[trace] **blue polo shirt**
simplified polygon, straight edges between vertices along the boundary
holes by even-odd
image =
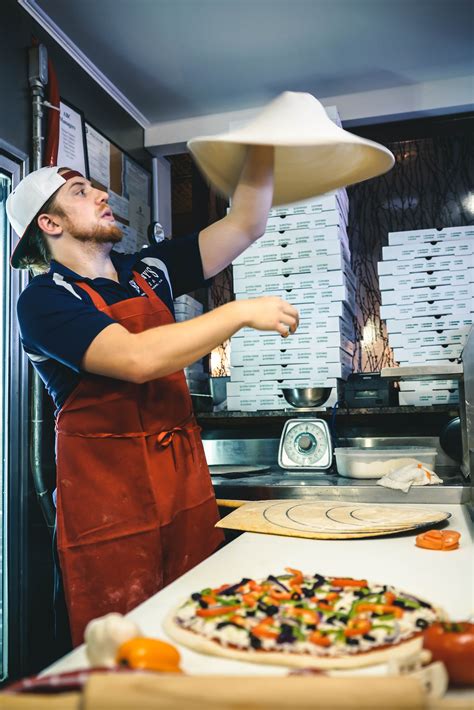
[[[155,245],[144,247],[140,252],[133,254],[122,254],[112,251],[111,258],[118,275],[119,282],[104,278],[87,279],[52,260],[49,272],[33,278],[21,294],[17,306],[22,345],[31,362],[38,372],[55,404],[57,412],[80,381],[82,374],[81,363],[87,349],[97,335],[105,328],[115,322],[113,318],[97,310],[88,294],[74,282],[82,281],[93,287],[108,305],[139,296],[147,297],[134,281],[132,271],[140,273],[150,286],[165,303],[174,315],[173,299],[206,284],[204,277],[198,242],[198,233],[186,237],[163,241]]]

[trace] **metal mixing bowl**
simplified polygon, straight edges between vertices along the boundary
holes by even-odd
[[[296,408],[309,408],[321,406],[330,396],[332,388],[283,388],[282,391],[286,401],[292,406]]]

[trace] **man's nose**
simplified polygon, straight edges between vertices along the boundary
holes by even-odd
[[[100,203],[104,202],[108,202],[109,198],[109,194],[105,191],[101,190],[97,190],[96,202]]]

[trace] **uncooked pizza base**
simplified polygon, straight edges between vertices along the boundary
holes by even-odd
[[[331,657],[306,654],[292,654],[284,652],[266,651],[251,649],[245,651],[223,645],[215,641],[183,628],[174,620],[179,606],[165,617],[163,624],[164,631],[172,640],[197,652],[246,662],[270,665],[281,665],[289,667],[306,668],[312,668],[324,670],[352,669],[385,663],[393,659],[405,657],[422,649],[422,634],[418,633],[414,637],[398,643],[380,648],[346,656]]]

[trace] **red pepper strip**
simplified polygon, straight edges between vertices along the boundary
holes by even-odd
[[[232,606],[222,606],[210,608],[203,609],[199,609],[196,611],[196,615],[202,617],[212,617],[222,615],[241,609],[241,606],[237,605]]]
[[[261,622],[251,629],[251,633],[259,638],[278,638],[279,632],[266,628],[274,622],[273,617],[267,617],[261,621]]]
[[[227,584],[223,584],[217,588],[212,590],[211,594],[216,595],[218,594],[225,589],[229,588],[232,585]]]
[[[213,595],[202,595],[202,600],[208,604],[216,604],[217,602],[216,597]]]
[[[319,600],[318,603],[318,608],[322,610],[323,611],[333,611],[335,605],[327,603],[323,601]]]
[[[308,638],[309,641],[317,645],[327,647],[331,645],[331,641],[329,637],[322,635],[320,631],[316,630],[311,633]]]
[[[363,587],[367,586],[367,580],[358,580],[350,578],[331,578],[331,584],[336,587]]]
[[[316,610],[297,608],[287,609],[286,613],[290,616],[299,617],[307,624],[317,624],[320,619],[320,615]]]
[[[404,613],[403,609],[397,606],[390,605],[386,604],[364,603],[358,603],[356,609],[357,609],[357,613],[366,611],[370,612],[374,612],[378,614],[393,614],[397,618],[401,618]]]
[[[269,595],[272,599],[279,600],[290,600],[293,593],[281,591],[277,589],[273,589],[269,591]]]
[[[295,576],[289,581],[290,586],[293,586],[295,584],[300,585],[303,583],[304,579],[303,573],[299,570],[288,567],[284,569],[291,574]]]
[[[397,597],[393,592],[386,591],[384,595],[385,601],[386,604],[391,605],[393,604]]]
[[[347,627],[344,631],[344,636],[349,637],[360,635],[363,635],[369,632],[372,626],[371,622],[367,619],[359,618],[353,618],[348,621]]]
[[[251,591],[262,591],[263,589],[262,585],[259,584],[253,580],[251,580],[248,582],[248,586]]]
[[[257,604],[257,599],[255,595],[251,593],[247,593],[249,594],[243,594],[242,597],[243,602],[247,605],[252,606],[256,606]]]
[[[338,600],[340,598],[340,594],[336,592],[331,592],[326,595],[325,600],[329,602]]]

